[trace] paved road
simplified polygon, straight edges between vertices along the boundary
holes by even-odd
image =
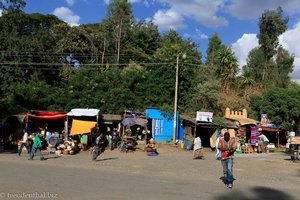
[[[233,189],[228,189],[221,181],[222,168],[220,162],[215,159],[213,153],[207,151],[205,160],[191,160],[191,152],[168,149],[162,149],[160,155],[155,157],[147,157],[143,152],[121,153],[114,151],[107,151],[95,161],[91,161],[91,157],[87,152],[72,156],[64,156],[57,158],[50,157],[45,161],[34,160],[28,162],[26,153],[20,157],[15,154],[0,154],[0,199],[18,199],[28,197],[25,199],[34,199],[35,195],[41,197],[48,197],[42,199],[73,199],[130,200],[154,200],[211,199],[215,200],[256,199],[296,200],[300,198],[300,164],[291,162],[288,155],[280,154],[260,154],[236,155],[234,169],[235,180]],[[28,198],[30,194],[32,198]]]

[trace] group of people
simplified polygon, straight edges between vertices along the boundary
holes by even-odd
[[[42,139],[44,135],[44,132],[41,132],[41,128],[39,132],[33,134],[34,136],[33,142],[32,144],[32,140],[29,139],[27,131],[24,129],[23,128],[23,133],[22,142],[18,151],[18,155],[21,156],[22,151],[24,147],[25,147],[27,151],[30,156],[28,160],[33,160],[34,154],[36,153],[40,156],[40,160],[45,160],[45,159],[41,152],[42,146]]]
[[[237,147],[237,143],[235,138],[230,138],[229,132],[225,132],[223,136],[221,132],[217,138],[216,146],[217,154],[216,152],[217,159],[221,161],[223,169],[224,181],[228,188],[233,188],[233,156],[235,151]],[[29,161],[33,159],[35,153],[37,152],[40,157],[40,160],[45,160],[41,152],[42,144],[43,133],[42,131],[35,133],[33,144],[29,144],[28,134],[24,128],[23,133],[22,143],[18,151],[18,155],[20,156],[23,148],[25,147],[30,155]],[[199,136],[194,139],[193,148],[194,148],[193,159],[205,159],[202,151],[202,143]],[[263,134],[261,129],[259,129],[259,136],[257,137],[258,149],[258,153],[266,152],[266,147],[269,141],[267,137]],[[144,150],[149,156],[159,155],[156,144],[152,137],[147,143]],[[95,145],[99,152],[103,152],[107,144],[106,138],[103,134],[99,134],[95,141]]]

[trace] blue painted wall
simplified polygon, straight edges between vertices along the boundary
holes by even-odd
[[[162,114],[160,110],[161,109],[153,108],[147,108],[146,111],[146,115],[148,119],[152,119],[152,126],[151,124],[152,129],[151,131],[152,135],[156,141],[172,141],[173,139],[173,134],[174,118],[174,114],[170,114],[167,118],[164,116]],[[179,128],[178,126],[177,129],[177,138],[178,136],[178,130],[179,132],[179,138],[182,139],[184,134],[184,129],[180,122]]]

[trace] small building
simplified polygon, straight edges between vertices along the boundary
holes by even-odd
[[[174,114],[172,113],[164,112],[157,108],[147,108],[146,111],[146,116],[148,120],[148,129],[150,132],[153,138],[157,141],[171,141],[173,140],[174,122]],[[184,129],[182,124],[182,120],[179,119],[177,123],[176,138],[177,139],[183,139],[184,137]],[[179,113],[177,113],[178,115],[179,117]]]
[[[248,117],[248,114],[246,108],[241,111],[233,111],[228,108],[226,108],[224,117],[228,120],[235,122],[238,128],[239,136],[242,141],[242,143],[248,143],[250,140],[251,145],[255,145],[256,140],[258,132],[257,121]],[[223,132],[229,131],[231,137],[235,137],[236,131],[238,130],[232,129],[222,129],[222,133]]]

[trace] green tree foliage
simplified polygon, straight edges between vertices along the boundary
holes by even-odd
[[[180,109],[189,103],[187,103],[191,98],[191,91],[196,84],[195,83],[199,80],[195,80],[195,70],[202,64],[201,59],[201,53],[196,49],[198,44],[192,43],[190,39],[184,40],[173,29],[164,35],[161,40],[161,46],[155,53],[151,61],[152,64],[146,66],[148,71],[147,78],[145,85],[147,86],[146,91],[146,97],[148,106],[160,107],[164,106],[170,108],[167,110],[171,110],[174,103],[175,84],[176,72],[176,59],[179,55],[179,91],[178,93],[179,101],[178,105]],[[186,59],[182,58],[183,53],[187,55]],[[193,65],[189,65],[189,63],[193,63]]]
[[[273,72],[272,75],[279,77],[272,80],[275,81],[275,85],[279,87],[287,87],[288,84],[290,79],[289,74],[293,71],[294,65],[294,56],[289,54],[290,53],[281,46],[278,47],[277,53],[275,63],[276,61],[276,67]]]
[[[116,57],[115,58],[115,62],[118,63],[123,62],[127,60],[128,62],[128,59],[120,60],[120,56],[123,52],[124,48],[131,40],[132,31],[131,28],[134,23],[134,21],[132,11],[131,4],[125,0],[113,0],[109,5],[107,11],[106,18],[103,22],[104,27],[107,32],[107,36],[111,38],[108,43],[109,47],[109,51],[114,52]]]
[[[266,81],[270,80],[269,74],[272,72],[273,68],[271,67],[275,66],[271,63],[270,63],[272,58],[276,53],[277,48],[279,43],[278,38],[278,36],[285,32],[287,29],[287,25],[289,18],[283,16],[283,11],[281,7],[278,7],[276,11],[272,10],[266,10],[262,15],[259,21],[259,27],[260,31],[258,35],[257,36],[259,41],[260,47],[264,54],[265,60],[264,65],[262,71],[262,81]]]
[[[46,72],[38,69],[45,68],[45,65],[38,65],[41,63],[49,63],[53,62],[57,63],[58,59],[46,52],[52,52],[56,44],[51,31],[52,26],[61,22],[58,18],[52,15],[31,14],[31,15],[20,13],[9,13],[0,17],[0,30],[1,28],[0,36],[1,40],[0,47],[1,54],[0,55],[1,68],[0,77],[0,83],[3,85],[2,92],[6,92],[11,91],[11,82],[19,82],[26,81],[33,72],[38,72],[42,74],[41,78],[46,80],[47,82],[51,82],[56,79],[57,71],[48,71]]]
[[[263,92],[262,96],[253,96],[251,99],[251,106],[254,112],[256,111],[258,119],[260,114],[267,113],[270,119],[274,122],[279,125],[287,123],[291,123],[293,128],[295,131],[299,130],[300,118],[300,98],[299,100],[300,92],[300,87],[298,84],[291,82],[288,88],[275,88],[269,89]]]
[[[82,64],[88,64],[99,63],[101,59],[101,55],[99,53],[101,42],[102,37],[99,33],[100,31],[99,26],[95,25],[72,27],[66,24],[59,24],[54,27],[54,31],[53,35],[55,36],[57,42],[56,51],[57,55],[59,53],[65,56],[71,55]]]
[[[249,53],[247,61],[247,64],[243,73],[251,71],[251,76],[255,82],[261,82],[263,79],[263,66],[265,62],[264,54],[262,50],[259,48],[253,48]],[[249,69],[249,71],[246,70]]]
[[[22,10],[26,5],[26,1],[24,0],[2,0],[0,3],[0,9],[5,11],[2,13],[6,14],[11,13],[17,13],[22,12]]]
[[[56,94],[56,89],[47,84],[44,80],[40,80],[38,74],[35,74],[30,77],[28,82],[27,83],[19,84],[15,84],[14,91],[14,92],[9,94],[6,99],[6,102],[10,107],[6,109],[11,111],[9,112],[13,113],[21,113],[25,112],[29,110],[47,110],[49,106],[55,103],[55,99],[54,98],[50,98],[52,94]]]
[[[261,45],[261,49],[263,50],[266,60],[268,61],[275,55],[276,51],[276,49],[279,43],[278,38],[278,36],[285,32],[287,29],[287,25],[289,18],[283,16],[283,11],[281,7],[278,7],[276,11],[272,10],[266,10],[262,15],[260,18],[259,22],[259,26],[260,32],[257,36],[259,40],[259,44]]]
[[[129,58],[134,61],[143,61],[141,62],[149,61],[151,56],[155,53],[156,49],[160,46],[159,41],[160,43],[160,36],[157,25],[154,25],[152,21],[147,22],[146,24],[143,20],[141,21],[133,24],[132,27],[132,35],[131,42],[128,42],[124,51],[128,56],[129,54]]]
[[[228,90],[234,85],[237,72],[238,72],[238,65],[237,60],[233,52],[230,47],[226,47],[219,50],[217,56],[217,68],[216,73],[217,71],[217,77],[220,77],[224,87],[223,87],[226,91]]]
[[[292,73],[293,67],[294,57],[286,50],[282,46],[278,46],[279,42],[278,37],[287,30],[288,17],[283,17],[283,11],[280,6],[275,10],[268,10],[263,13],[259,21],[259,26],[260,32],[257,36],[259,40],[260,47],[254,49],[250,52],[248,56],[246,69],[248,68],[251,70],[252,78],[256,83],[263,83],[267,87],[287,87],[287,83],[289,82],[289,73]]]
[[[243,70],[243,74],[239,77],[238,78],[238,83],[239,87],[244,88],[251,86],[255,83],[255,80],[253,78],[253,71],[252,69],[248,67],[244,67]]]
[[[217,33],[213,33],[215,34],[210,38],[209,37],[209,42],[208,47],[206,51],[207,55],[206,59],[206,63],[207,65],[211,65],[213,66],[217,65],[217,55],[219,50],[224,48],[225,46],[222,44],[222,40],[221,39]]]
[[[190,112],[201,110],[206,111],[211,111],[218,112],[217,106],[216,102],[218,101],[218,92],[220,88],[220,86],[219,81],[215,80],[211,81],[206,81],[202,83],[198,83],[195,87],[193,94],[192,103],[188,106],[191,107]]]
[[[209,40],[205,65],[201,62],[202,56],[198,49],[199,45],[190,39],[184,39],[173,29],[160,36],[157,26],[150,22],[141,21],[135,22],[130,3],[125,0],[112,0],[108,8],[106,18],[98,24],[88,24],[75,27],[70,26],[53,15],[27,14],[21,12],[25,1],[12,0],[0,5],[8,10],[0,18],[0,69],[0,83],[1,87],[0,100],[1,116],[23,112],[33,109],[67,111],[73,108],[98,108],[105,113],[119,113],[125,110],[138,110],[142,111],[147,107],[157,107],[173,113],[177,59],[178,56],[179,77],[178,106],[181,114],[195,115],[198,110],[214,112],[215,116],[222,116],[225,108],[240,109],[247,108],[250,113],[255,112],[258,119],[261,113],[267,113],[273,121],[285,127],[289,125],[296,130],[299,125],[299,84],[290,84],[289,75],[293,69],[294,57],[287,51],[278,45],[278,36],[286,30],[286,18],[282,18],[282,10],[272,11],[266,11],[260,19],[260,33],[258,37],[260,41],[260,47],[252,50],[249,54],[247,63],[241,75],[237,76],[238,69],[237,61],[231,49],[222,44],[221,39],[216,32]],[[70,54],[80,62],[80,69],[76,68],[64,59]],[[183,58],[184,53],[187,57]]]

